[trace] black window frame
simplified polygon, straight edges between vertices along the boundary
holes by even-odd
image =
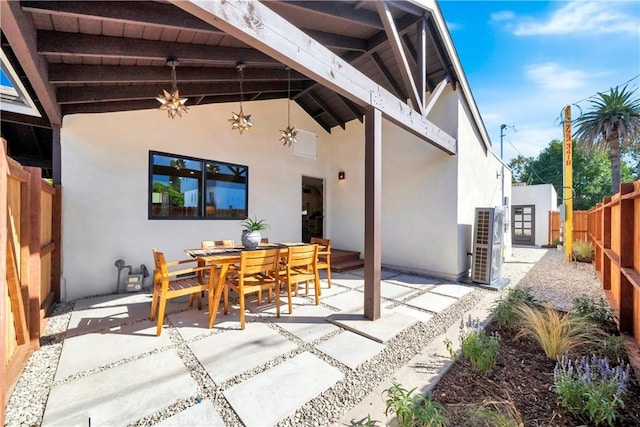
[[[242,220],[248,218],[249,170],[248,166],[239,164],[214,160],[200,158],[172,153],[149,150],[148,177],[148,220]],[[189,216],[179,215],[162,215],[154,214],[153,191],[154,179],[154,175],[161,175],[170,176],[170,175],[159,173],[164,166],[154,164],[154,156],[160,156],[169,157],[192,162],[196,162],[200,164],[200,170],[191,170],[195,176],[188,176],[191,178],[196,178],[199,180],[198,185],[199,196],[198,208],[198,215]],[[210,171],[209,165],[220,165],[225,168],[243,170],[243,176],[238,175],[233,179],[244,178],[244,210],[240,209],[241,215],[224,215],[219,216],[207,215],[207,209],[206,196],[207,182],[211,180],[218,181],[229,181],[229,179],[213,179],[216,171]]]

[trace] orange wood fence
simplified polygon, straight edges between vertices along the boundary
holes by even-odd
[[[634,337],[636,344],[640,345],[640,180],[633,183],[623,183],[620,187],[620,192],[611,197],[606,198],[594,208],[588,211],[588,222],[589,238],[595,249],[594,265],[597,275],[601,282],[605,295],[618,317],[620,330]]]
[[[6,155],[6,142],[0,139],[0,276],[0,368],[0,401],[2,405],[0,415],[0,425],[4,425],[4,410],[11,390],[22,371],[30,354],[39,347],[39,337],[45,325],[44,319],[52,302],[59,299],[60,271],[60,188],[53,186],[41,179],[41,172],[39,168],[24,167]]]
[[[588,240],[588,230],[587,226],[588,224],[587,211],[573,211],[573,231],[572,233],[574,242],[578,240]],[[548,244],[552,246],[554,239],[561,237],[560,228],[560,212],[556,211],[549,211],[549,231],[548,236],[549,240]]]

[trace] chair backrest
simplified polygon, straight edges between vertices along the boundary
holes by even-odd
[[[161,281],[163,275],[167,274],[167,269],[165,257],[163,253],[158,251],[156,248],[152,248],[154,258],[155,272],[154,282]]]
[[[269,243],[269,238],[261,238],[261,243]]]
[[[273,272],[275,275],[278,269],[279,249],[269,249],[265,250],[243,251],[241,255],[239,274],[244,276],[263,272]]]
[[[331,240],[329,239],[320,238],[316,237],[312,237],[310,243],[319,245],[324,248],[319,249],[321,253],[322,252],[329,252],[330,254],[331,248]]]
[[[235,246],[235,242],[232,238],[227,240],[203,240],[201,243],[201,248],[204,249],[212,249],[218,247],[231,247]]]
[[[308,267],[310,266],[314,270],[317,266],[318,244],[311,244],[311,245],[297,246],[292,246],[288,248],[287,263],[287,267],[299,267],[303,266]]]

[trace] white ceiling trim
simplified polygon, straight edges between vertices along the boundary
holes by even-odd
[[[9,62],[3,49],[0,49],[0,67],[5,76],[10,80],[12,86],[0,86],[0,110],[37,117],[42,117],[35,104],[23,85],[13,67]]]

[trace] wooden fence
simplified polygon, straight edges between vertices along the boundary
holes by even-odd
[[[30,354],[39,347],[39,339],[45,324],[45,316],[52,302],[59,299],[60,271],[60,218],[61,208],[60,189],[41,179],[41,172],[39,168],[24,167],[6,155],[6,142],[0,138],[0,218],[0,279],[0,333],[0,401],[3,409],[0,413],[0,425],[4,425],[4,411],[6,401]]]
[[[588,240],[588,224],[587,211],[573,211],[573,230],[572,234],[574,242],[578,240]],[[560,228],[560,212],[556,211],[549,211],[549,222],[548,244],[552,245],[555,239],[561,237]]]
[[[602,284],[604,293],[619,319],[619,327],[621,331],[633,336],[636,344],[640,345],[640,180],[633,183],[623,183],[620,187],[620,192],[613,196],[606,198],[594,208],[588,211],[588,222],[589,238],[595,249],[594,265],[598,277]]]

